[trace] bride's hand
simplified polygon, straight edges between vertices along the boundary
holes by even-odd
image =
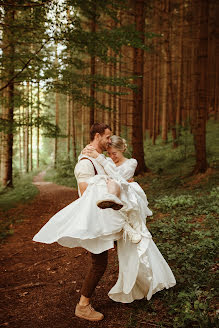
[[[89,145],[88,145],[82,150],[82,154],[87,156],[89,157],[96,158],[100,155],[99,154],[93,146]]]

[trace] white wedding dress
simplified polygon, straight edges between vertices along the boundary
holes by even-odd
[[[103,155],[99,155],[97,159],[90,158],[94,164],[98,174],[89,179],[87,188],[81,197],[64,208],[52,217],[33,238],[34,241],[49,244],[56,242],[65,247],[82,247],[93,253],[97,254],[114,247],[114,241],[118,240],[119,274],[118,281],[109,293],[109,297],[118,302],[129,303],[136,299],[140,299],[144,297],[150,299],[153,294],[160,290],[174,286],[176,282],[173,274],[167,263],[152,240],[151,235],[146,226],[146,217],[153,214],[148,207],[148,202],[145,194],[141,187],[135,182],[128,183],[127,180],[133,177],[137,162],[135,159],[128,159],[121,165],[118,168],[111,159],[107,158]],[[100,209],[95,203],[100,199],[106,187],[106,174],[120,183],[121,187],[121,193],[120,198],[124,205],[123,209],[119,211],[115,211],[112,209]],[[142,239],[139,244],[132,244],[128,239],[124,240],[122,237],[123,233],[122,229],[125,222],[124,217],[124,213],[131,217],[131,221],[136,220],[138,229],[142,235]],[[79,160],[85,156],[80,155]]]

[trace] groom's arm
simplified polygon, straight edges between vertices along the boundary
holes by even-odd
[[[88,160],[85,159],[80,161],[76,164],[74,173],[77,180],[78,185],[80,192],[81,196],[83,194],[86,189],[88,185],[88,180],[95,175],[94,167],[93,167],[92,163]]]

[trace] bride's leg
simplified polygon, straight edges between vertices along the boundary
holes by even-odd
[[[123,211],[120,212],[124,219],[123,233],[123,237],[125,240],[127,235],[128,237],[131,242],[136,244],[140,242],[142,238],[140,231],[140,230],[138,231],[133,228],[129,221],[128,214]]]
[[[140,242],[142,238],[140,233],[133,229],[129,223],[125,222],[124,226],[123,227],[124,234],[125,238],[127,233],[129,239],[132,243],[136,244]]]
[[[108,179],[107,184],[107,188],[109,193],[114,195],[118,197],[120,197],[121,189],[120,185],[116,181],[112,179]]]
[[[111,208],[115,210],[120,210],[123,206],[123,205],[119,198],[120,194],[120,186],[116,181],[112,179],[108,179],[106,183],[106,191],[102,196],[97,202],[97,206],[103,209]]]
[[[140,232],[142,228],[142,221],[140,215],[140,213],[139,212],[135,210],[131,210],[131,212],[130,210],[127,216],[127,221],[133,229],[137,231],[138,232]]]

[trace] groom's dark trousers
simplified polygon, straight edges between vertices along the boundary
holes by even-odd
[[[86,296],[84,297],[90,298],[92,295],[97,285],[104,273],[106,269],[108,260],[108,251],[104,251],[103,253],[97,254],[90,253],[91,257],[91,264],[88,272],[83,283],[81,291],[81,295]]]

